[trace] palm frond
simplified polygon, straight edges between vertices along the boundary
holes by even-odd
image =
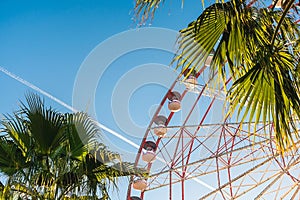
[[[285,146],[290,145],[295,137],[291,134],[297,132],[295,124],[293,120],[294,116],[300,117],[300,106],[299,89],[297,83],[299,83],[299,73],[297,73],[299,62],[299,30],[292,16],[284,15],[281,11],[277,11],[261,8],[248,7],[243,1],[237,0],[233,0],[225,3],[216,3],[205,9],[201,15],[185,29],[180,31],[179,46],[178,56],[173,59],[177,62],[177,68],[182,67],[183,71],[187,69],[194,70],[199,70],[204,64],[210,52],[214,49],[216,49],[210,68],[212,75],[218,70],[219,76],[224,84],[228,75],[233,78],[233,84],[228,93],[228,99],[230,107],[229,111],[232,115],[237,109],[238,116],[241,116],[241,121],[247,120],[257,122],[262,119],[266,124],[274,120],[275,135],[279,149],[283,150]]]
[[[28,107],[23,103],[21,108],[27,120],[27,125],[30,132],[30,135],[34,140],[38,146],[37,150],[42,154],[50,154],[51,149],[55,149],[56,147],[60,145],[62,134],[60,131],[63,125],[63,116],[56,111],[51,108],[45,108],[43,102],[40,97],[34,94],[30,94],[26,96]]]
[[[66,121],[64,131],[65,129],[65,133],[68,137],[68,141],[70,146],[69,152],[70,150],[71,155],[76,158],[79,159],[83,158],[88,152],[89,148],[93,148],[93,146],[96,140],[96,137],[100,131],[98,127],[92,119],[87,114],[79,112],[79,113],[66,114],[65,117]]]
[[[7,140],[4,136],[0,137],[0,167],[1,165],[0,171],[6,175],[7,176],[11,176],[21,170],[28,167],[28,162],[27,164],[26,158],[22,153],[22,152],[18,147],[13,141],[9,140]]]
[[[159,7],[163,4],[164,4],[165,0],[136,0],[135,3],[135,7],[134,9],[135,13],[135,17],[143,23],[148,20],[150,19],[151,20],[153,19],[156,12]],[[184,0],[181,0],[181,6],[182,8],[184,4]],[[204,5],[204,1],[202,1],[203,6]]]
[[[30,147],[31,139],[29,134],[28,133],[28,129],[25,124],[26,124],[25,120],[19,115],[15,113],[14,112],[14,116],[9,115],[5,115],[5,119],[1,121],[1,123],[4,127],[3,132],[5,132],[9,138],[11,138],[17,145],[22,152],[24,156],[25,156],[27,152]]]
[[[135,13],[137,18],[141,18],[142,23],[143,22],[150,18],[153,18],[156,10],[164,1],[165,0],[136,0],[135,3],[136,1],[135,9]]]
[[[108,198],[106,191],[110,183],[116,186],[116,181],[119,176],[128,176],[138,171],[133,171],[133,164],[122,163],[120,155],[118,153],[110,151],[105,145],[99,142],[99,128],[94,120],[84,113],[79,113],[61,114],[51,108],[46,108],[42,99],[33,93],[26,96],[27,104],[22,103],[19,111],[15,112],[13,116],[7,115],[5,120],[1,121],[4,126],[1,130],[2,136],[0,136],[0,171],[7,176],[9,180],[3,189],[2,195],[4,199],[12,195],[29,198],[48,199],[64,199],[69,194],[73,194],[77,197],[83,199],[98,199],[98,193],[99,187],[103,194],[103,198]],[[26,192],[26,188],[30,189]]]

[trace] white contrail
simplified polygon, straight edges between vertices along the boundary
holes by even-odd
[[[78,112],[76,109],[62,101],[45,91],[29,82],[14,74],[10,72],[4,68],[0,66],[0,71],[1,71],[7,75],[21,83],[38,92],[44,95],[61,105],[73,112]],[[117,137],[125,142],[138,149],[141,147],[130,140],[126,138],[125,137],[109,128],[97,121],[95,121],[100,128],[104,130]],[[197,182],[211,190],[214,190],[214,188],[208,185],[202,181],[197,178],[193,178],[193,180]],[[157,159],[164,163],[168,164],[166,161],[158,157],[157,158]]]
[[[77,112],[79,111],[62,101],[45,91],[29,82],[16,75],[11,72],[0,66],[0,71],[1,71],[7,75],[21,83],[38,92],[46,96],[59,104],[73,112]],[[139,147],[140,146],[131,141],[126,138],[120,134],[116,132],[102,124],[96,121],[95,121],[100,128],[119,138],[129,144],[138,149]]]
[[[4,68],[0,66],[0,71],[1,71],[12,78],[23,84],[40,93],[46,96],[56,102],[68,109],[72,111],[72,112],[76,112],[76,110],[75,109],[64,102],[60,100],[43,90],[29,82],[14,74],[10,72]]]

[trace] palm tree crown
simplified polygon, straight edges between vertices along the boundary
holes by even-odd
[[[133,165],[126,162],[122,162],[119,154],[109,151],[105,145],[99,142],[99,130],[94,121],[86,113],[73,113],[61,114],[51,108],[45,108],[44,103],[37,95],[26,95],[28,106],[22,104],[20,110],[11,115],[7,115],[2,122],[3,127],[1,131],[3,132],[0,138],[0,170],[7,178],[7,183],[2,186],[2,195],[5,199],[9,198],[50,199],[99,199],[99,195],[104,199],[108,199],[108,186],[112,183],[115,185],[117,177],[131,175],[137,173]]]
[[[230,76],[233,81],[227,89],[227,100],[229,107],[228,116],[236,112],[240,121],[258,122],[262,120],[265,124],[273,122],[278,149],[283,152],[286,147],[293,145],[294,141],[298,136],[298,128],[296,124],[300,116],[299,82],[300,78],[299,69],[299,28],[297,23],[298,11],[291,14],[290,9],[298,9],[293,6],[294,1],[285,1],[283,9],[275,9],[274,6],[264,7],[262,2],[239,0],[233,0],[223,3],[215,3],[206,8],[195,21],[191,22],[188,27],[180,31],[178,55],[174,59],[177,63],[177,68],[182,67],[183,71],[190,70],[199,70],[204,64],[210,53],[214,50],[214,56],[210,65],[211,75],[217,71],[220,80],[224,85]],[[147,13],[155,11],[157,5],[163,2],[158,0],[152,1],[137,1],[136,12],[148,17]]]

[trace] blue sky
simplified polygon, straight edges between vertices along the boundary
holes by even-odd
[[[140,143],[151,117],[176,75],[173,68],[168,67],[173,55],[172,51],[156,48],[149,48],[149,44],[143,48],[130,50],[114,59],[106,66],[102,66],[106,56],[121,51],[134,44],[141,44],[149,38],[158,37],[158,42],[154,46],[162,46],[168,43],[170,49],[175,48],[176,37],[170,32],[179,30],[185,27],[200,14],[202,8],[200,0],[194,1],[186,1],[183,10],[181,6],[181,0],[175,0],[167,1],[157,12],[153,21],[144,27],[153,27],[154,33],[169,33],[172,37],[163,37],[163,35],[152,35],[151,31],[143,35],[144,32],[137,28],[137,22],[133,20],[134,0],[109,1],[103,0],[0,0],[0,66],[43,90],[52,96],[72,106],[74,99],[75,84],[92,57],[96,60],[92,63],[99,69],[105,68],[93,94],[88,93],[88,86],[92,81],[91,77],[98,76],[90,71],[84,82],[79,82],[83,89],[79,94],[86,99],[82,106],[74,108],[89,112],[101,123],[137,144]],[[0,84],[1,88],[0,105],[0,114],[10,113],[18,108],[19,101],[23,100],[26,93],[34,90],[10,77],[0,70]],[[121,153],[124,158],[133,161],[137,150],[132,146],[103,130],[105,142],[112,149]],[[186,199],[197,199],[200,193],[207,193],[208,189],[205,185],[194,182],[189,182]],[[120,191],[112,193],[112,200],[125,199],[128,184],[127,179],[121,179],[119,185]],[[168,186],[146,194],[146,199],[168,199]],[[62,112],[70,112],[67,108],[44,95],[40,95],[45,98],[46,104],[53,107]],[[212,121],[219,117],[222,109],[217,107],[208,119]],[[177,183],[173,189],[173,199],[180,199],[180,189]],[[171,120],[174,126],[187,111],[183,110]],[[216,180],[208,176],[204,181],[216,187]],[[204,113],[205,105],[203,103],[197,113]],[[121,123],[128,119],[132,121],[125,126]],[[193,154],[197,159],[200,151]],[[169,112],[164,108],[160,114]],[[190,93],[184,99],[192,98]],[[94,104],[89,103],[89,99],[93,100]],[[248,200],[252,197],[249,192]],[[139,33],[139,37],[132,37]],[[115,41],[120,38],[121,42]],[[95,113],[90,112],[94,109]]]
[[[60,1],[56,0],[46,1],[31,0],[27,1],[2,0],[0,3],[0,53],[0,65],[5,68],[62,100],[71,105],[72,91],[75,77],[81,64],[88,54],[100,43],[110,37],[123,31],[135,29],[137,24],[132,20],[134,3],[133,1],[75,0],[66,0]],[[184,9],[181,9],[181,4],[172,1],[172,3],[166,3],[152,22],[152,26],[172,29],[176,31],[184,27],[195,18],[201,9],[200,0],[198,9],[187,3]],[[23,99],[24,93],[30,89],[1,73],[1,80],[2,92],[6,95],[2,95],[1,102],[0,113],[4,113],[11,112],[16,106],[19,99]],[[170,61],[169,58],[163,58],[165,64]]]
[[[74,83],[81,65],[95,47],[115,35],[126,31],[137,30],[137,22],[133,21],[134,13],[134,1],[130,0],[111,1],[97,0],[28,0],[24,1],[18,0],[0,0],[0,66],[38,87],[71,106]],[[111,105],[114,87],[126,73],[138,66],[149,63],[157,63],[167,67],[173,57],[172,53],[159,50],[144,49],[139,51],[130,52],[114,61],[105,73],[98,86],[95,97],[95,107],[97,114],[97,118],[100,122],[119,133],[123,134],[122,130],[114,120]],[[160,102],[167,88],[157,84],[148,84],[133,93],[128,101],[131,118],[142,129],[146,127],[155,109],[155,105]],[[181,9],[181,1],[167,1],[164,6],[159,9],[155,18],[151,23],[152,27],[166,28],[178,31],[198,16],[201,10],[201,0],[196,4],[187,3]],[[27,86],[0,72],[1,97],[0,104],[0,114],[10,113],[18,108],[18,102],[23,100],[26,93],[33,90]],[[110,141],[133,154],[137,150],[112,136],[108,136]],[[63,112],[68,112],[69,110],[45,96],[46,105],[50,105]],[[120,194],[113,197],[123,199],[127,188],[126,181],[122,180]],[[123,135],[138,143],[141,137],[131,137],[125,134]],[[159,68],[155,73],[161,73]]]

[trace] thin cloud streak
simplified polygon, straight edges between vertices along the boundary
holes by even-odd
[[[0,66],[0,71],[19,82],[40,93],[46,96],[59,104],[73,112],[78,112],[76,109],[62,101],[45,91],[29,82],[11,72],[4,68]],[[115,136],[134,147],[138,149],[141,147],[130,140],[126,138],[120,134],[116,132],[97,121],[95,121],[100,128]],[[193,180],[197,182],[211,190],[214,190],[214,188],[208,185],[202,181],[196,178],[193,178]],[[167,162],[160,158],[157,159],[167,164],[169,164]],[[144,148],[143,151],[145,151]]]

